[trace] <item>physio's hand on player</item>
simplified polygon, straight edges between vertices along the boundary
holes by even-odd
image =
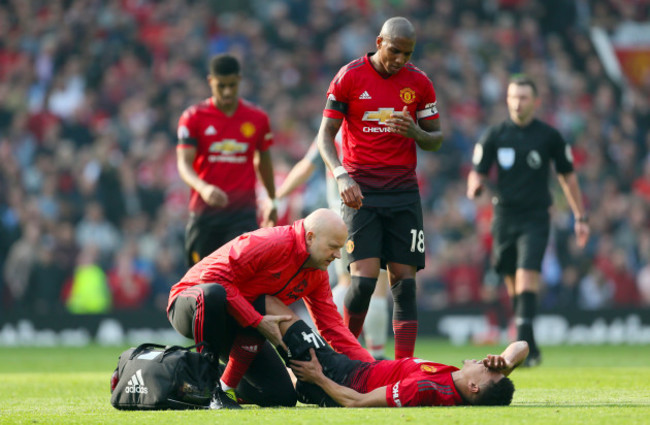
[[[386,124],[389,128],[392,133],[400,134],[402,136],[414,138],[416,135],[416,125],[409,112],[407,106],[405,106],[401,112],[393,112],[390,118],[386,120]]]
[[[590,228],[588,223],[576,221],[574,228],[575,228],[576,240],[578,247],[583,248],[585,247],[589,238],[590,234]]]
[[[291,320],[291,315],[265,315],[257,326],[256,329],[270,342],[275,346],[280,346],[288,351],[288,348],[283,341],[279,326],[280,322]]]
[[[322,368],[318,360],[314,349],[310,347],[310,352],[311,360],[305,361],[291,360],[289,364],[290,367],[297,378],[305,382],[312,383],[317,383],[318,379],[323,375]]]
[[[346,205],[351,208],[357,209],[361,208],[363,196],[360,188],[358,184],[346,173],[336,178],[341,198]]]
[[[228,203],[228,197],[226,193],[215,185],[206,184],[200,191],[199,193],[201,197],[209,206],[216,207],[225,207]]]

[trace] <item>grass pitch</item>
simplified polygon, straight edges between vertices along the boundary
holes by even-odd
[[[511,407],[471,407],[387,409],[325,409],[300,405],[296,408],[260,408],[248,406],[242,411],[181,411],[125,412],[115,410],[110,404],[109,380],[119,355],[126,347],[46,348],[0,348],[0,424],[204,424],[208,423],[255,424],[381,424],[414,423],[502,425],[511,423],[524,424],[650,424],[650,346],[628,346],[577,346],[543,347],[543,365],[533,369],[517,369],[511,376],[517,389]],[[463,358],[481,358],[488,353],[499,353],[504,346],[477,347],[473,346],[454,347],[445,342],[419,338],[416,350],[416,356],[458,366]]]

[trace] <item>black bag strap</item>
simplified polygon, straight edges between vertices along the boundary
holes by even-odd
[[[171,346],[153,343],[144,343],[135,348],[131,354],[130,359],[134,358],[141,353],[146,350],[159,349],[163,350],[163,356],[172,352],[180,350],[188,350],[197,349],[202,346],[208,347],[208,344],[204,341],[190,346],[185,347],[176,345]]]
[[[159,344],[151,343],[145,343],[138,346],[138,347],[134,349],[129,358],[130,361],[142,352],[149,349],[153,349],[157,348],[161,349],[165,349],[168,347],[167,346]]]
[[[158,360],[158,362],[162,362],[165,356],[176,351],[190,351],[194,349],[198,352],[199,347],[204,347],[204,351],[200,353],[212,361],[216,358],[213,354],[209,344],[203,341],[196,344],[188,346],[171,345],[165,345],[153,343],[144,343],[135,348],[128,359],[132,360],[144,351],[154,349],[159,349],[163,350],[161,355]]]

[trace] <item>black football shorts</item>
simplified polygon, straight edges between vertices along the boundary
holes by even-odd
[[[258,229],[258,225],[255,210],[230,213],[198,215],[191,215],[186,227],[185,238],[185,243],[186,265],[189,267],[195,264],[203,258],[209,255],[214,251],[234,238],[244,233]]]
[[[495,213],[492,224],[493,246],[493,261],[495,269],[499,274],[514,275],[517,268],[540,271],[550,232],[550,217],[547,210],[528,212],[524,214],[511,214]]]
[[[421,203],[419,199],[414,203],[393,207],[363,207],[357,210],[342,204],[342,216],[348,228],[348,238],[343,250],[343,256],[347,265],[358,260],[369,258],[380,258],[382,269],[389,262],[416,266],[418,270],[425,267],[425,244]]]

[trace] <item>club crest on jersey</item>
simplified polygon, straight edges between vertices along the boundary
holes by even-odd
[[[352,240],[348,240],[346,244],[346,250],[348,254],[351,254],[354,250],[355,246],[353,241]]]
[[[401,90],[399,95],[402,100],[405,104],[410,104],[414,102],[416,97],[415,91],[412,89],[407,87]]]
[[[386,125],[386,120],[390,118],[391,114],[394,112],[394,108],[380,108],[375,111],[365,111],[362,120],[365,121],[376,121],[382,125]]]
[[[255,132],[256,130],[255,126],[251,123],[250,122],[246,122],[241,125],[240,130],[243,136],[247,138],[251,137]]]
[[[542,160],[540,155],[536,150],[532,150],[527,156],[527,164],[533,169],[538,169],[540,168],[542,164]]]
[[[497,152],[497,158],[500,166],[504,169],[508,170],[513,166],[515,159],[515,152],[514,148],[499,148]]]
[[[434,373],[438,370],[437,369],[435,366],[426,364],[422,364],[421,366],[420,364],[421,371],[428,373]]]

